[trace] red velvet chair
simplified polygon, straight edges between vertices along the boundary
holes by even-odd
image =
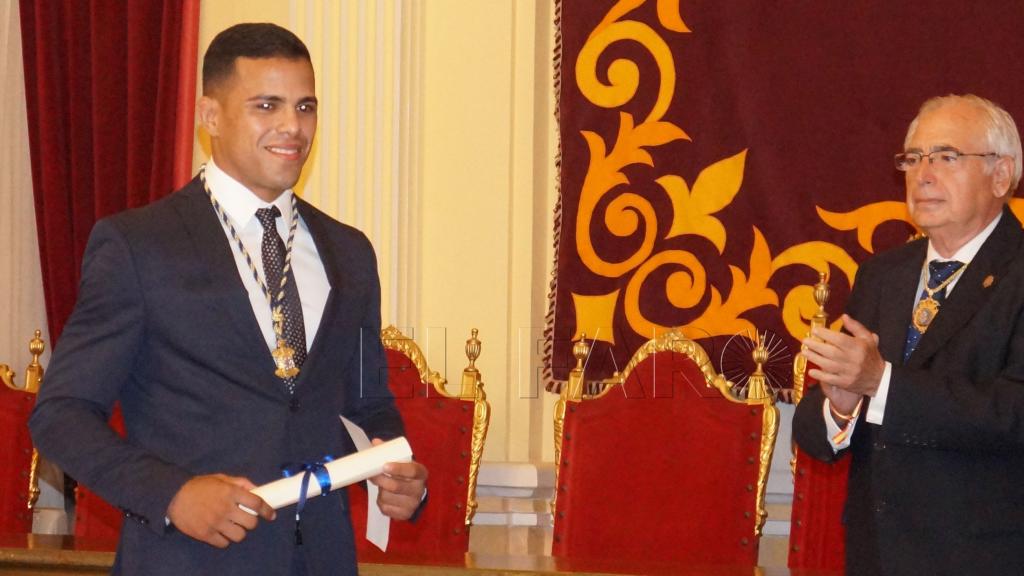
[[[116,548],[119,539],[121,527],[124,521],[124,512],[110,504],[95,493],[82,485],[77,485],[74,490],[75,498],[75,517],[74,534],[77,540],[93,543],[98,546],[112,549]],[[120,410],[120,403],[116,403],[112,412],[109,424],[122,438],[125,434],[124,420]]]
[[[7,364],[0,364],[0,378],[4,384],[0,389],[0,472],[0,534],[30,533],[32,529],[32,510],[39,493],[36,474],[38,454],[33,448],[27,424],[43,374],[43,369],[39,362],[39,357],[43,352],[45,346],[38,329],[29,346],[33,359],[26,370],[24,384],[20,386],[16,385],[14,372]]]
[[[603,391],[593,397],[584,395],[583,361],[590,351],[584,339],[573,348],[577,363],[556,405],[555,428],[557,474],[552,555],[587,560],[649,561],[690,566],[720,564],[756,566],[760,532],[765,519],[764,493],[777,431],[778,415],[760,367],[751,377],[748,398],[736,398],[728,380],[715,373],[703,348],[674,330],[642,345],[621,374],[606,382]],[[765,348],[758,346],[762,364],[766,357]]]
[[[840,570],[844,569],[845,549],[845,528],[842,522],[842,517],[846,499],[849,456],[832,463],[824,463],[801,453],[794,443],[793,448],[794,495],[792,507],[788,564],[790,568],[822,570]],[[805,389],[818,384],[807,375],[808,363],[802,353],[796,356],[794,362],[793,400],[796,405],[802,400]],[[819,309],[810,322],[812,326],[824,327],[827,323],[827,317],[824,310],[829,294],[823,273],[813,293]]]
[[[427,467],[431,476],[428,481],[429,501],[415,522],[391,522],[388,552],[382,552],[365,539],[367,492],[362,485],[348,487],[359,562],[429,563],[443,561],[461,561],[468,548],[471,522],[477,506],[475,496],[477,476],[489,422],[490,411],[480,374],[473,364],[481,351],[475,328],[465,346],[470,365],[463,371],[460,392],[456,396],[446,391],[446,380],[437,373],[430,370],[420,349],[414,341],[390,325],[381,332],[387,356],[389,385],[405,424],[407,438],[412,446],[415,459]]]

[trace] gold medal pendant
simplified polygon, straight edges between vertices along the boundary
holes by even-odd
[[[916,306],[912,317],[912,321],[915,328],[922,334],[926,332],[929,326],[936,316],[939,310],[939,303],[929,295],[929,296],[921,300]]]
[[[277,367],[275,371],[275,375],[283,379],[293,378],[299,373],[299,369],[296,365],[294,355],[295,357],[295,350],[288,346],[286,341],[282,339],[278,339],[276,348],[272,353],[273,358]]]
[[[283,337],[283,321],[284,319],[281,306],[277,306],[272,311],[273,328],[277,338],[277,345],[272,355],[276,365],[275,375],[282,379],[287,379],[295,377],[300,371],[295,362],[295,350],[288,346],[287,342]]]

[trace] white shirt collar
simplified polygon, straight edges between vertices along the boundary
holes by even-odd
[[[983,230],[958,250],[949,258],[942,257],[936,250],[931,241],[929,241],[927,255],[925,262],[925,269],[932,260],[942,260],[940,261],[952,260],[963,262],[966,267],[974,258],[984,243],[992,233],[1003,215],[1001,210],[996,218],[991,221]]]
[[[211,192],[224,211],[236,224],[240,228],[247,227],[254,218],[257,210],[276,205],[280,211],[286,228],[291,225],[291,198],[294,190],[290,189],[285,191],[272,203],[268,203],[257,196],[249,189],[219,168],[212,158],[206,164],[205,177]]]

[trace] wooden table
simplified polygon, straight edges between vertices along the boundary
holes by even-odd
[[[420,559],[396,558],[396,564],[360,564],[360,574],[367,576],[529,576],[573,573],[583,576],[606,576],[614,574],[692,576],[842,576],[838,573],[792,570],[782,567],[708,566],[685,566],[650,563],[639,565],[635,562],[582,561],[544,556],[495,556],[469,553],[461,562],[423,564]],[[34,535],[0,535],[0,576],[77,576],[108,573],[114,561],[113,545],[108,542],[87,542],[64,536]]]

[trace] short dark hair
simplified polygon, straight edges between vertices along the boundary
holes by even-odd
[[[202,81],[203,93],[207,94],[223,81],[234,73],[235,61],[240,57],[257,59],[279,57],[311,61],[307,47],[297,36],[287,29],[271,23],[243,23],[225,29],[214,38],[206,52],[203,62]]]

